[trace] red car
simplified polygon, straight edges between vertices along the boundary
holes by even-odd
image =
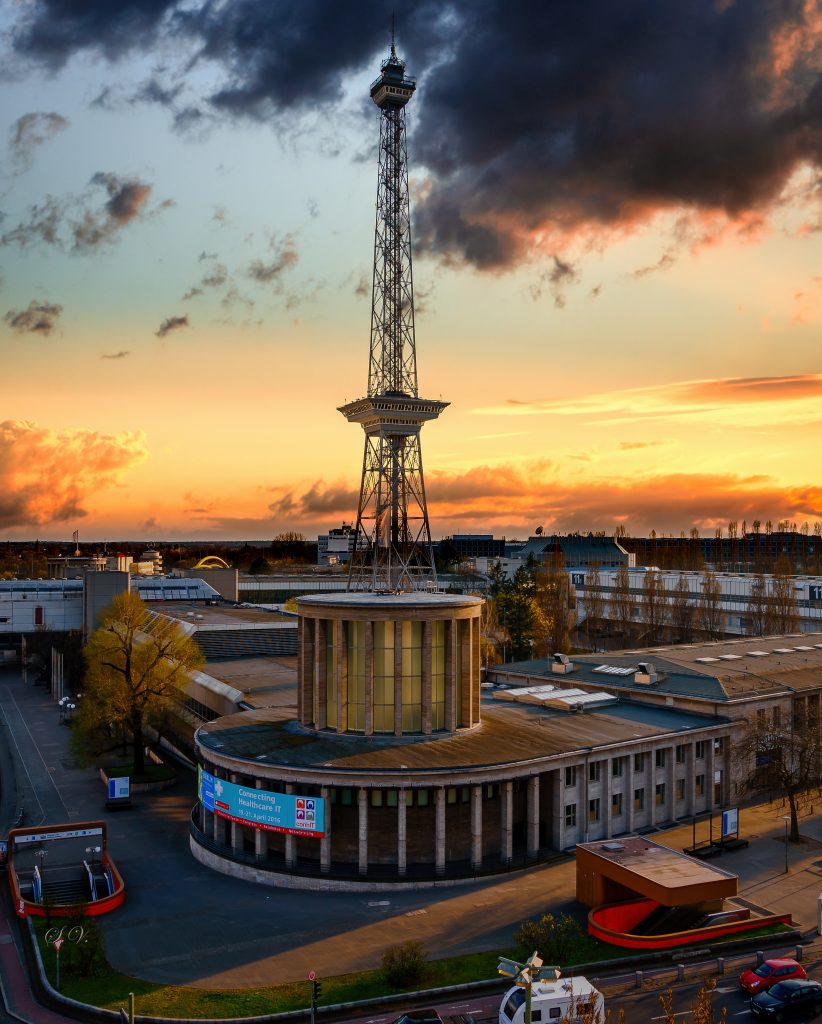
[[[741,988],[747,993],[752,995],[768,989],[779,982],[791,979],[806,979],[807,975],[802,965],[793,959],[781,958],[767,960],[754,969],[745,970],[740,976],[739,983]]]

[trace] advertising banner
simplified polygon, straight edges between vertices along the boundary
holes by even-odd
[[[298,835],[322,837],[324,833],[324,801],[320,798],[291,795],[245,787],[216,777],[200,767],[198,771],[198,793],[200,801],[206,810],[226,819],[258,828]]]
[[[723,837],[738,834],[738,825],[739,813],[738,808],[732,808],[722,812],[722,831],[721,833]]]

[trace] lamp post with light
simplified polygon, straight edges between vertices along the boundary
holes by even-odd
[[[532,1024],[532,986],[535,981],[556,980],[560,977],[561,971],[560,966],[544,966],[543,961],[538,955],[536,950],[524,964],[507,958],[501,958],[497,970],[500,975],[513,978],[516,986],[525,989],[525,1019],[524,1024]]]

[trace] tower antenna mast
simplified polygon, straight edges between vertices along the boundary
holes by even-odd
[[[436,589],[436,576],[425,492],[420,437],[423,422],[436,419],[449,403],[419,397],[417,377],[405,107],[416,89],[415,80],[405,75],[405,62],[396,56],[393,15],[390,57],[382,62],[380,75],[371,86],[370,95],[380,110],[379,161],[372,294],[371,333],[367,396],[339,408],[349,421],[361,424],[366,435],[354,546],[349,565],[348,590],[396,591]]]

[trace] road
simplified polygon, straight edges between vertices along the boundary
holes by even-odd
[[[658,997],[668,991],[673,995],[672,1009],[678,1024],[689,1024],[697,994],[705,981],[716,981],[713,1003],[716,1021],[722,1008],[726,1008],[728,1024],[735,1021],[745,1024],[755,1021],[749,1007],[749,998],[739,989],[737,978],[743,969],[756,964],[755,952],[726,957],[724,974],[717,974],[717,960],[686,964],[684,981],[678,983],[676,966],[661,968],[653,972],[644,972],[642,988],[637,988],[635,973],[591,979],[605,994],[609,1024],[648,1024],[667,1020]],[[441,1015],[471,1013],[480,1024],[497,1024],[501,994],[473,996],[465,993],[453,1001],[434,1002]],[[803,963],[810,977],[822,982],[822,940],[814,945],[804,947]],[[358,1018],[350,1024],[390,1024],[404,1011],[400,1003],[386,1012],[374,1011]],[[767,952],[767,956],[793,955],[793,948]]]

